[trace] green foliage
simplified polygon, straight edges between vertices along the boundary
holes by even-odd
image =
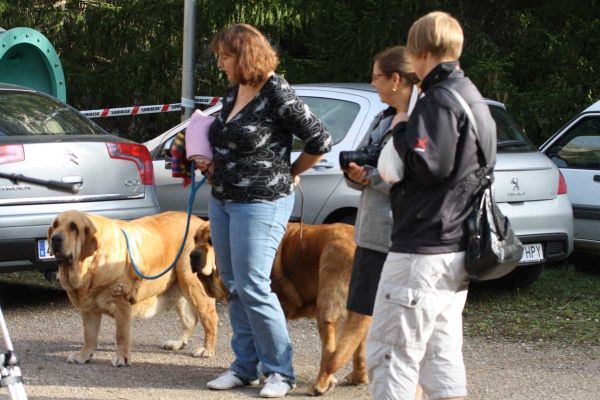
[[[600,98],[600,80],[597,71],[600,60],[600,13],[594,0],[572,2],[535,0],[491,0],[487,2],[468,0],[227,0],[219,1],[197,0],[196,82],[198,95],[220,95],[228,83],[218,69],[209,45],[213,35],[226,26],[240,21],[255,25],[269,37],[279,52],[281,63],[279,71],[292,83],[355,81],[368,82],[374,55],[385,48],[405,43],[408,30],[415,20],[430,11],[440,9],[449,12],[459,19],[465,31],[465,44],[460,63],[485,96],[505,102],[509,111],[524,128],[533,141],[539,144],[578,112]],[[0,26],[6,29],[21,26],[37,29],[47,36],[59,52],[67,80],[68,103],[80,109],[156,104],[179,101],[181,90],[182,33],[184,0],[0,0]],[[169,113],[95,120],[107,129],[138,141],[147,140],[178,122],[181,117],[176,113]]]
[[[463,314],[465,335],[473,337],[491,337],[495,340],[504,339],[504,340],[538,344],[550,341],[564,344],[583,345],[598,345],[600,341],[600,315],[599,311],[600,301],[597,295],[600,285],[597,274],[592,270],[578,270],[572,265],[565,265],[558,267],[548,268],[536,282],[528,289],[516,291],[486,289],[470,290],[466,306]]]

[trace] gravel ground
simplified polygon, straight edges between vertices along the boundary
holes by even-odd
[[[225,392],[217,392],[206,389],[206,382],[224,372],[233,358],[229,345],[231,330],[226,309],[222,303],[218,305],[220,318],[216,356],[210,359],[192,358],[190,349],[202,344],[203,330],[198,326],[189,347],[178,352],[165,351],[159,346],[163,341],[177,337],[179,323],[175,311],[147,320],[135,320],[133,325],[132,366],[128,368],[114,368],[109,364],[116,348],[114,340],[114,320],[104,318],[99,340],[99,347],[91,363],[81,366],[66,363],[66,356],[82,346],[83,330],[77,309],[71,305],[62,290],[35,286],[0,284],[3,309],[14,347],[21,359],[21,367],[29,399],[227,399],[258,398],[258,388],[249,388]],[[466,338],[464,352],[468,371],[469,399],[600,399],[600,349],[596,347],[578,348],[561,346],[554,344],[521,344]],[[320,352],[320,343],[314,322],[305,320],[290,322],[290,329],[295,349],[295,366],[298,378],[298,387],[289,397],[304,397],[318,371]],[[368,388],[340,384],[327,397],[333,399],[371,399]],[[341,380],[350,369],[346,367],[336,375]],[[0,396],[6,396],[6,389],[0,389]]]

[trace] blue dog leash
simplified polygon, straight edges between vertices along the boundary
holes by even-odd
[[[201,186],[206,182],[206,176],[196,185],[195,182],[195,161],[192,161],[191,166],[191,184],[192,182],[190,197],[188,203],[188,212],[186,229],[182,244],[176,257],[172,264],[164,271],[158,275],[148,276],[140,272],[135,263],[131,252],[131,248],[127,232],[122,227],[121,229],[125,236],[129,256],[133,268],[137,275],[146,280],[154,280],[160,278],[171,270],[177,263],[181,255],[187,239],[191,217],[193,205],[196,193]]]

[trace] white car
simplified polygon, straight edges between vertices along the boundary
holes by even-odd
[[[512,274],[504,279],[505,283],[526,287],[535,281],[542,272],[546,261],[556,261],[566,258],[572,250],[573,218],[571,205],[566,194],[566,187],[557,167],[530,142],[506,111],[504,105],[495,101],[487,100],[498,127],[498,150],[495,187],[495,198],[503,213],[508,216],[515,231],[526,246],[521,266]],[[301,175],[301,184],[304,194],[304,222],[311,224],[341,222],[354,223],[360,193],[346,186],[339,165],[339,152],[354,150],[366,132],[375,115],[388,106],[381,102],[375,89],[367,84],[340,84],[295,85],[294,90],[323,122],[333,138],[334,147],[315,167]],[[182,179],[171,177],[170,145],[176,134],[187,127],[187,120],[146,143],[153,159],[158,199],[162,210],[187,210],[190,188],[182,188]],[[204,218],[208,217],[208,200],[211,188],[207,185],[198,191],[192,212]],[[292,220],[299,220],[301,215],[301,194],[298,189]],[[292,153],[292,162],[299,155],[304,144],[298,139]],[[214,115],[218,113],[222,107],[218,104],[204,112]]]
[[[552,136],[540,149],[560,168],[569,189],[569,197],[572,204],[574,215],[574,240],[575,250],[600,254],[600,100],[583,111]]]

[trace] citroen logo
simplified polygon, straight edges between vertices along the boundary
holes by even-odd
[[[519,178],[511,178],[510,182],[512,185],[512,189],[513,191],[517,191],[520,190],[518,179]]]
[[[69,162],[73,162],[74,164],[79,165],[79,161],[77,155],[75,155],[72,151],[68,150],[67,150],[65,154],[66,161],[63,164],[63,166],[69,163]]]

